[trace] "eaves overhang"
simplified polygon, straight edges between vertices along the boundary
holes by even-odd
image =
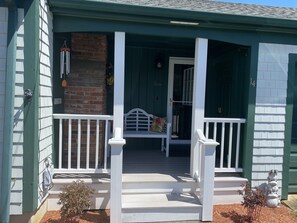
[[[114,3],[110,3],[92,0],[47,0],[54,15],[95,19],[114,21],[129,22],[144,23],[173,26],[184,26],[184,24],[172,24],[171,21],[179,21],[191,24],[198,24],[198,28],[204,28],[242,30],[262,32],[269,32],[284,33],[297,34],[297,20],[292,19],[274,18],[255,16],[236,15],[234,14],[220,13],[197,11],[193,11],[181,9],[174,9],[142,6],[138,5],[131,5]]]
[[[2,1],[0,0],[0,7],[17,8],[15,7],[19,8],[23,8],[24,6],[24,0],[4,0]]]

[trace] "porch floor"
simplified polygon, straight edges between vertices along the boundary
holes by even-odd
[[[166,157],[165,152],[160,150],[160,148],[156,147],[151,147],[146,149],[137,147],[135,148],[128,146],[123,149],[123,175],[137,174],[139,176],[142,174],[174,175],[178,174],[181,175],[189,175],[190,169],[190,145],[170,145],[172,153],[171,152],[170,157]],[[103,173],[58,173],[54,175],[54,178],[102,178],[109,177],[109,174]],[[108,162],[108,169],[110,165]]]
[[[161,151],[160,148],[156,148],[152,147],[148,149],[142,148],[134,148],[130,147],[124,148],[123,153],[123,174],[136,173],[148,173],[171,174],[175,173],[184,174],[189,174],[190,168],[190,155],[189,157],[190,146],[180,145],[171,145],[170,151],[172,151],[170,157],[166,157],[164,152]]]

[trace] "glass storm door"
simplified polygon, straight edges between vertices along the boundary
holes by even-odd
[[[167,116],[172,125],[171,128],[171,135],[170,144],[190,144],[191,134],[192,110],[193,85],[194,71],[194,59],[190,58],[170,58],[169,65],[169,70],[168,103]]]

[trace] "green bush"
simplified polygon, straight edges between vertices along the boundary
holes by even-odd
[[[93,189],[92,189],[85,184],[83,180],[77,180],[79,181],[75,181],[71,184],[64,186],[61,193],[59,195],[59,199],[58,204],[62,206],[60,210],[61,215],[63,219],[70,219],[79,216],[83,213],[83,210],[90,208],[91,204],[90,198],[94,193]]]

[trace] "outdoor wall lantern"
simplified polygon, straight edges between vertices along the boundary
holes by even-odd
[[[67,83],[66,78],[70,73],[70,48],[67,47],[66,40],[65,40],[60,50],[60,77],[62,80],[62,87],[67,87]]]
[[[162,69],[163,67],[164,61],[163,63],[163,59],[160,54],[159,56],[158,54],[158,56],[155,61],[155,68],[158,69]]]
[[[31,101],[31,100],[33,96],[33,91],[30,89],[26,89],[24,92],[24,96],[26,100]]]

